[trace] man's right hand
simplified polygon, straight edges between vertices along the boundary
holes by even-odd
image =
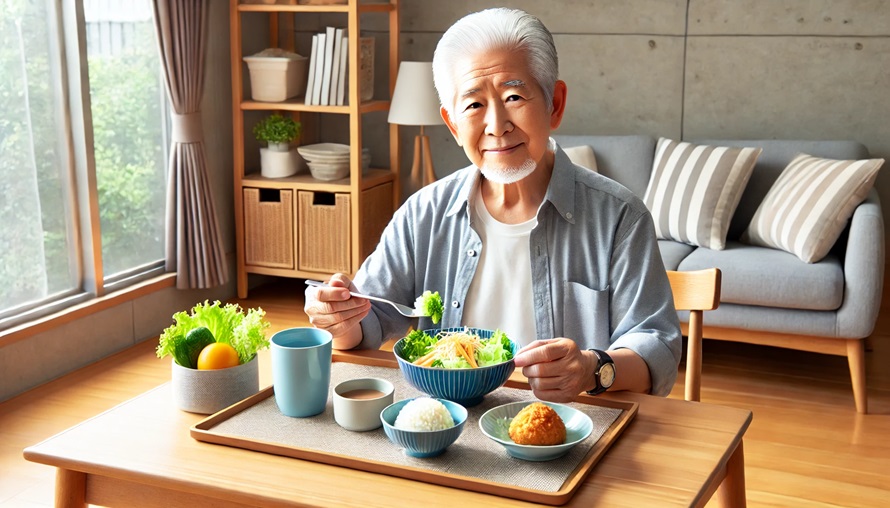
[[[328,283],[331,287],[326,288],[311,286],[307,286],[305,293],[305,301],[304,310],[313,326],[330,332],[333,336],[333,348],[338,349],[349,349],[355,347],[361,342],[362,334],[360,322],[370,311],[370,302],[366,299],[352,297],[348,291],[357,291],[350,278],[343,274],[337,273],[332,276]]]

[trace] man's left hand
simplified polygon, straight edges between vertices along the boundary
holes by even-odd
[[[568,402],[574,400],[580,393],[592,388],[596,360],[590,352],[580,350],[575,342],[567,338],[556,338],[547,340],[538,340],[522,348],[515,357],[515,366],[522,369],[522,374],[527,378],[535,396],[542,400],[557,402]]]

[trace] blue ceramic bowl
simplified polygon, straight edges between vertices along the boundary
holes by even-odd
[[[407,382],[415,388],[434,397],[456,402],[466,407],[470,407],[480,403],[484,396],[503,385],[515,369],[514,359],[503,363],[474,369],[448,369],[416,366],[402,357],[404,338],[396,343],[393,349],[401,371]],[[483,339],[489,339],[495,331],[472,328],[468,328],[469,332],[477,334]],[[465,327],[440,329],[424,330],[427,334],[435,336],[438,332],[463,331]],[[519,349],[516,343],[511,341],[512,352],[514,356]]]
[[[564,444],[545,446],[521,445],[516,443],[509,437],[509,427],[510,423],[520,410],[532,402],[526,401],[521,401],[498,406],[487,411],[479,418],[479,425],[482,432],[488,437],[504,446],[508,454],[517,458],[530,461],[544,461],[553,460],[567,454],[572,448],[592,434],[593,422],[587,414],[565,405],[547,402],[542,402],[554,409],[563,421],[566,427],[566,440]]]
[[[414,431],[401,429],[394,427],[396,418],[404,406],[413,399],[406,399],[394,403],[384,408],[380,415],[386,435],[393,443],[403,448],[406,454],[413,457],[424,458],[439,456],[452,444],[456,441],[461,434],[468,415],[467,409],[456,403],[447,400],[439,399],[449,411],[455,423],[453,427],[437,431]]]

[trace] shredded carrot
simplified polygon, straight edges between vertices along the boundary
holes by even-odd
[[[434,361],[439,360],[463,358],[473,368],[477,368],[478,364],[475,358],[475,352],[481,345],[481,341],[478,335],[472,335],[465,331],[458,331],[456,332],[440,332],[437,337],[438,341],[430,352],[420,358],[416,359],[413,363],[422,366],[431,366]]]

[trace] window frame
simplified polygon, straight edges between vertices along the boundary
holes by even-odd
[[[59,147],[57,158],[68,200],[68,212],[72,220],[67,232],[70,245],[69,255],[75,274],[76,287],[48,295],[40,300],[30,302],[0,311],[0,346],[5,336],[21,332],[21,328],[29,323],[51,318],[94,300],[108,300],[113,293],[125,292],[130,288],[158,285],[165,288],[174,274],[167,274],[166,260],[162,259],[146,263],[106,277],[103,270],[102,243],[89,76],[87,39],[84,3],[80,0],[46,1],[50,55],[49,59],[53,82],[53,101],[58,115],[57,132]],[[162,85],[162,126],[163,138],[162,156],[164,161],[169,161],[171,109]]]

